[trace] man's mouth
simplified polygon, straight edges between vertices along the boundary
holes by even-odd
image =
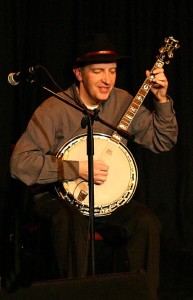
[[[98,87],[100,92],[103,93],[108,93],[110,89],[110,87]]]

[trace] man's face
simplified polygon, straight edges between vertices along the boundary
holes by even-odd
[[[84,67],[80,68],[74,68],[74,73],[77,79],[80,83],[79,92],[81,100],[83,101],[85,105],[96,105],[103,101],[107,100],[115,84],[116,78],[116,72],[117,66],[116,61],[112,63],[100,63],[88,65]]]

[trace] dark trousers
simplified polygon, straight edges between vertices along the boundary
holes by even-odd
[[[159,277],[159,250],[160,224],[156,216],[146,207],[132,199],[130,202],[118,208],[111,214],[107,216],[95,218],[95,227],[104,237],[108,239],[125,241],[130,269],[130,271],[135,271],[143,268],[146,272],[148,280],[151,286],[156,291],[158,287]],[[79,277],[86,276],[87,272],[87,262],[89,247],[88,237],[89,229],[89,221],[88,217],[83,215],[77,208],[66,200],[62,201],[52,197],[48,192],[34,196],[35,210],[39,216],[49,220],[51,225],[50,227],[52,240],[59,272],[61,277]]]

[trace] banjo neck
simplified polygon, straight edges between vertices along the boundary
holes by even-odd
[[[152,80],[154,77],[153,73],[154,69],[163,67],[165,63],[169,65],[169,59],[173,57],[173,50],[179,48],[179,46],[178,41],[173,38],[174,37],[168,37],[170,38],[165,38],[165,43],[167,44],[163,47],[161,47],[159,51],[160,53],[153,67],[150,72],[150,76],[145,79],[145,80],[138,91],[136,95],[133,99],[117,126],[118,129],[122,130],[127,131],[131,123],[136,115],[144,100],[151,88],[152,84]],[[114,142],[119,143],[121,142],[122,138],[120,134],[116,131],[114,131],[111,138]],[[166,56],[166,52],[168,56],[168,61],[164,62]]]

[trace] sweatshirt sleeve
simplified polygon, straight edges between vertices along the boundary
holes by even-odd
[[[45,112],[45,106],[44,109],[39,108],[33,115],[25,131],[19,139],[11,156],[10,165],[11,177],[19,179],[28,185],[32,185],[36,183],[43,184],[51,183],[63,179],[70,180],[74,180],[78,178],[79,165],[78,161],[70,161],[58,159],[55,154],[56,149],[59,143],[59,134],[56,133],[55,119],[55,115],[47,108]]]
[[[134,141],[139,144],[146,148],[147,148],[156,153],[165,151],[169,151],[177,142],[178,128],[175,112],[173,108],[173,100],[169,97],[169,101],[164,103],[160,103],[154,100],[154,109],[155,110],[151,111],[142,106],[138,112],[131,125],[129,129],[132,135],[134,135]]]

